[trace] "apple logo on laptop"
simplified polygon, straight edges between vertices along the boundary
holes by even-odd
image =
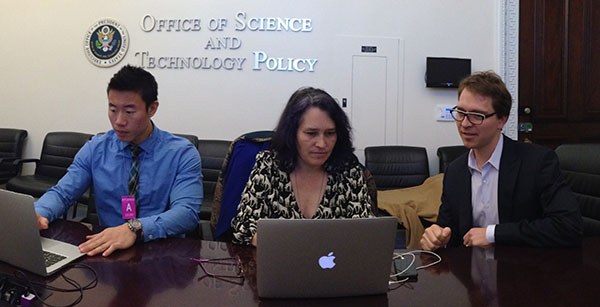
[[[336,257],[334,255],[333,257],[333,252],[331,252],[326,256],[324,256],[320,257],[318,262],[321,268],[324,269],[331,269],[336,265],[334,261]]]

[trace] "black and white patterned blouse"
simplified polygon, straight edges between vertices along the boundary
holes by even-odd
[[[304,217],[300,211],[291,184],[290,175],[280,169],[277,161],[271,151],[264,151],[257,154],[256,162],[242,195],[237,215],[232,221],[233,235],[233,243],[249,245],[253,236],[256,232],[256,223],[261,218],[276,218],[303,219]],[[313,219],[352,218],[367,217],[373,217],[370,198],[361,165],[357,162],[341,171],[334,174],[328,172],[327,179],[327,184],[322,198]]]

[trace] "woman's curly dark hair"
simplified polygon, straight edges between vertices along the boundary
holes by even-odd
[[[328,114],[335,124],[337,140],[331,155],[326,162],[326,167],[327,171],[334,171],[354,161],[351,126],[345,113],[333,98],[326,92],[320,89],[316,89],[311,87],[305,87],[297,90],[290,98],[282,114],[272,137],[271,150],[275,152],[275,157],[278,161],[281,168],[287,172],[292,172],[296,165],[298,159],[297,140],[297,133],[302,117],[309,108],[316,107]]]

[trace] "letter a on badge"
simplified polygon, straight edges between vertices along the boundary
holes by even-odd
[[[123,196],[122,199],[122,213],[123,219],[134,219],[136,218],[135,205],[131,205],[136,203],[135,202],[135,197],[133,196]]]

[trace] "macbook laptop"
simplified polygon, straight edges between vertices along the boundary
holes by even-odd
[[[343,219],[262,219],[257,222],[257,283],[259,296],[267,298],[300,298],[335,297],[380,294],[386,293],[390,274],[397,224],[396,217],[381,217],[377,218]]]
[[[63,267],[67,264],[83,255],[75,245],[41,237],[38,229],[33,197],[31,196],[0,189],[0,225],[2,225],[0,232],[0,260],[15,266],[40,275],[46,276],[50,275]]]

